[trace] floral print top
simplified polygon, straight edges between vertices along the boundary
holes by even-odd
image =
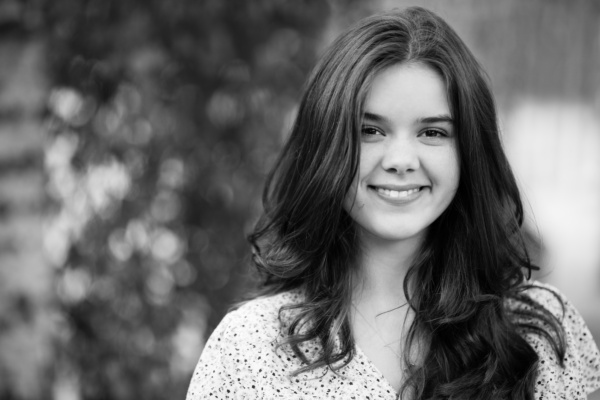
[[[348,365],[335,373],[327,367],[321,367],[295,376],[291,373],[303,366],[299,358],[286,346],[277,347],[277,341],[284,337],[282,324],[279,318],[279,310],[283,305],[301,302],[302,298],[300,292],[286,292],[274,296],[255,299],[226,315],[207,342],[191,380],[186,400],[213,399],[378,399],[395,400],[399,396],[382,375],[357,346],[355,356]],[[535,390],[535,400],[566,399],[572,400],[585,399],[588,394],[600,388],[600,357],[599,350],[581,316],[569,301],[554,288],[548,285],[534,282],[535,287],[528,289],[529,295],[549,310],[561,320],[566,334],[567,346],[563,369],[559,364],[554,352],[548,341],[535,334],[525,334],[525,338],[541,358]],[[320,350],[317,343],[305,343],[301,347],[309,358]],[[564,311],[558,299],[546,289],[554,291],[564,301]]]

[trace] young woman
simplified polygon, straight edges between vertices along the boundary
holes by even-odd
[[[454,31],[440,17],[419,7],[368,17],[339,37],[317,65],[308,82],[290,138],[268,180],[264,196],[264,214],[250,240],[254,249],[254,263],[265,278],[261,295],[229,313],[214,332],[205,347],[188,392],[188,399],[280,398],[397,399],[581,399],[600,386],[600,355],[578,311],[554,288],[527,280],[532,269],[521,233],[523,211],[518,189],[500,142],[493,98],[481,67]]]

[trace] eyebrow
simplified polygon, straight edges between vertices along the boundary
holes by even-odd
[[[421,118],[416,122],[423,123],[448,123],[453,125],[454,121],[452,117],[448,115],[444,114],[445,115],[439,115]],[[375,122],[387,122],[387,119],[383,116],[369,112],[365,112],[363,118]]]
[[[376,122],[387,122],[387,119],[384,117],[380,115],[368,112],[365,112],[363,116],[364,119],[369,120]]]
[[[445,123],[454,124],[454,121],[452,117],[448,115],[438,115],[440,116],[435,116],[422,118],[418,120],[419,122],[424,123]]]

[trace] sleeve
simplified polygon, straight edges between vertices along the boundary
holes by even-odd
[[[215,399],[232,399],[245,398],[242,372],[236,362],[239,357],[239,348],[236,344],[237,335],[236,330],[236,311],[227,314],[211,335],[206,343],[194,372],[187,393],[186,400]]]
[[[566,347],[565,356],[563,360],[564,368],[560,366],[554,351],[548,342],[538,336],[529,336],[528,340],[540,357],[535,394],[535,399],[573,399],[582,400],[587,399],[587,395],[600,388],[600,352],[590,332],[581,315],[569,301],[554,288],[549,288],[559,296],[564,305],[564,310],[554,302],[547,299],[545,306],[561,320],[565,336]]]
[[[565,366],[572,371],[569,380],[580,380],[582,392],[587,395],[595,391],[600,388],[600,352],[596,343],[582,317],[576,309],[569,301],[565,299],[565,314],[563,322],[567,338],[567,349],[565,357]]]

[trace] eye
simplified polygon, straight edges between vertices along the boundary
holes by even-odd
[[[370,126],[363,126],[361,129],[361,134],[364,136],[373,136],[380,135],[384,136],[384,134],[378,129],[374,127]]]
[[[421,133],[421,137],[422,136],[429,138],[438,138],[447,137],[448,135],[445,131],[436,129],[427,129]]]

